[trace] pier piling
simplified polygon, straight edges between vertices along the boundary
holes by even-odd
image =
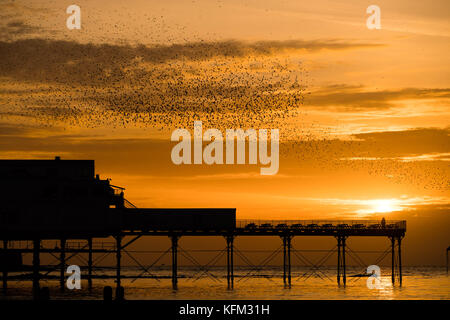
[[[172,286],[174,290],[177,290],[177,284],[178,280],[177,275],[177,266],[178,246],[178,236],[174,235],[170,237],[171,239],[172,245],[171,250],[172,248]]]
[[[233,254],[234,256],[233,248],[234,236],[230,235],[231,236],[226,236],[227,250],[227,283],[228,289],[233,289],[234,285],[234,267]]]
[[[282,238],[283,244],[283,281],[285,288],[287,283],[286,280],[286,262],[287,258],[286,245],[286,237],[283,236]]]
[[[344,286],[346,285],[346,258],[345,260],[346,254],[346,240],[347,236],[345,236],[339,235],[341,236],[337,236],[338,246],[338,258],[337,277],[337,281],[339,286],[341,282],[341,276]]]
[[[291,287],[291,242],[292,236],[290,235],[284,235],[282,236],[283,246],[283,282],[285,287]]]
[[[342,238],[342,253],[343,271],[343,282],[345,288],[346,282],[346,238],[344,235]]]
[[[291,236],[287,236],[287,248],[288,252],[287,256],[288,268],[288,283],[289,289],[291,286]]]
[[[401,242],[402,238],[400,237],[397,238],[398,244],[398,267],[399,283],[401,287],[402,285],[402,267],[401,250]]]
[[[395,283],[395,238],[393,237],[391,237],[391,279],[393,286]]]
[[[340,274],[341,258],[341,241],[339,235],[337,238],[337,273],[337,282],[340,287],[340,278],[341,278]]]
[[[393,285],[395,284],[396,278],[397,276],[399,285],[402,286],[402,265],[401,250],[401,246],[402,236],[391,236],[393,237],[389,237],[391,241],[391,280]],[[396,251],[396,246],[397,246],[397,250]],[[396,244],[397,241],[397,245]]]

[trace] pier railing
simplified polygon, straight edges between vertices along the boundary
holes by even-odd
[[[282,228],[295,229],[367,229],[387,229],[406,230],[406,221],[402,220],[388,220],[384,221],[380,220],[261,220],[248,219],[244,220],[236,220],[236,228],[253,229],[278,229]]]

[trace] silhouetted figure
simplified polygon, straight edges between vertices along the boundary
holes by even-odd
[[[383,217],[381,221],[381,227],[384,228],[385,228],[386,224],[386,221],[384,217]]]

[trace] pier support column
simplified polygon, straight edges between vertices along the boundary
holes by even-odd
[[[178,246],[178,241],[179,237],[175,235],[170,237],[171,238],[172,246],[172,286],[174,290],[177,290],[177,280],[178,282],[177,275],[177,266]]]
[[[228,238],[226,238],[227,246],[226,248],[227,252],[227,286],[229,290],[231,287],[231,278],[230,261],[230,249],[228,241]]]
[[[2,282],[3,292],[6,296],[7,290],[7,285],[8,273],[7,254],[8,253],[7,248],[8,242],[7,240],[3,240],[3,245],[4,263],[2,270]]]
[[[395,271],[396,267],[395,258],[395,237],[392,237],[390,238],[391,242],[391,279],[393,286],[395,283]]]
[[[117,261],[116,270],[116,300],[119,300],[121,296],[122,292],[121,287],[121,243],[122,237],[123,236],[120,235],[116,236],[116,263]]]
[[[346,282],[346,238],[347,237],[343,236],[341,241],[342,249],[342,254],[343,276],[343,282],[345,288]]]
[[[235,288],[234,287],[234,237],[232,237],[230,245],[230,259],[231,277],[231,289]]]
[[[282,236],[283,246],[283,282],[285,286],[290,288],[291,286],[291,242],[292,236],[290,235],[284,235]]]
[[[289,236],[287,238],[287,254],[288,272],[288,283],[289,289],[291,286],[291,242],[292,238],[293,237]]]
[[[60,290],[63,292],[65,288],[65,269],[66,263],[65,259],[66,239],[61,239],[60,242],[60,286]]]
[[[340,286],[341,274],[340,276],[341,262],[341,239],[339,235],[337,238],[337,244],[338,242],[337,249],[337,280],[338,286]]]
[[[92,269],[93,261],[92,248],[92,238],[89,238],[88,241],[88,288],[91,292],[92,288]]]
[[[234,260],[233,262],[234,256],[234,250],[233,248],[234,236],[230,235],[226,236],[227,248],[227,281],[228,289],[233,289],[234,287]]]
[[[337,276],[337,280],[339,286],[340,284],[341,278],[342,276],[343,283],[345,287],[346,283],[346,261],[345,257],[346,247],[346,240],[347,236],[337,236],[338,246],[338,259]]]
[[[32,260],[33,266],[33,298],[38,301],[39,297],[40,293],[39,294],[40,289],[39,280],[40,258],[40,239],[34,239],[33,242],[33,262]]]
[[[282,238],[283,244],[283,282],[285,287],[287,285],[286,278],[286,268],[287,252],[286,248],[287,244],[286,237],[283,236]]]
[[[401,244],[402,238],[400,237],[397,238],[398,246],[398,269],[399,283],[401,287],[402,285],[402,267],[401,250]]]
[[[402,283],[402,267],[401,246],[402,236],[400,235],[398,236],[390,236],[389,238],[391,241],[391,268],[392,268],[391,272],[391,276],[392,284],[395,285],[396,277],[398,280],[398,282],[401,287]],[[397,250],[396,252],[396,248],[397,246]]]

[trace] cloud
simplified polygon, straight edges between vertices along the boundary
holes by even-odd
[[[37,27],[32,26],[22,21],[18,20],[15,20],[8,22],[5,24],[0,25],[0,39],[7,40],[11,40],[17,37],[18,36],[27,36],[35,34],[39,31],[39,28]]]
[[[355,112],[367,110],[386,110],[398,106],[398,101],[412,99],[416,100],[435,99],[450,99],[450,88],[404,88],[396,90],[366,91],[364,87],[360,86],[332,85],[321,89],[312,93],[305,102],[306,105],[314,107],[334,109],[334,111],[349,112]]]
[[[354,160],[358,158],[361,160],[390,160],[395,159],[400,161],[411,160],[423,161],[438,160],[444,160],[446,157],[440,157],[436,155],[444,155],[450,151],[450,128],[416,128],[414,129],[399,131],[388,131],[354,134],[350,136],[354,139],[335,139],[287,141],[281,143],[280,150],[289,157],[297,158],[302,161],[310,161],[319,163],[330,162],[337,160]],[[420,158],[424,155],[435,155],[434,157]]]
[[[443,129],[439,128],[419,128],[401,131],[390,131],[366,133],[352,135],[359,140],[367,142],[371,147],[372,152],[368,149],[366,155],[390,157],[392,156],[399,157],[415,156],[418,155],[436,153],[448,153],[450,150],[450,128],[448,127]]]
[[[320,40],[306,41],[302,40],[246,42],[234,40],[214,42],[193,42],[184,44],[160,45],[149,47],[142,45],[137,46],[100,44],[84,44],[67,41],[53,41],[41,39],[27,39],[11,42],[0,42],[0,75],[23,80],[36,80],[62,82],[66,83],[99,81],[103,79],[103,69],[109,69],[115,76],[119,77],[124,75],[120,67],[128,65],[138,56],[145,62],[156,63],[165,63],[176,60],[182,60],[195,61],[212,59],[218,57],[227,57],[236,58],[254,55],[271,55],[288,50],[316,51],[321,50],[342,50],[378,46],[377,44],[345,42],[334,40]],[[29,29],[22,23],[16,23],[9,27],[21,27],[22,32]]]
[[[45,137],[51,134],[55,135],[63,132],[63,128],[53,127],[47,127],[27,125],[21,125],[3,122],[0,122],[0,136],[4,140],[12,138],[12,139],[22,137]]]

